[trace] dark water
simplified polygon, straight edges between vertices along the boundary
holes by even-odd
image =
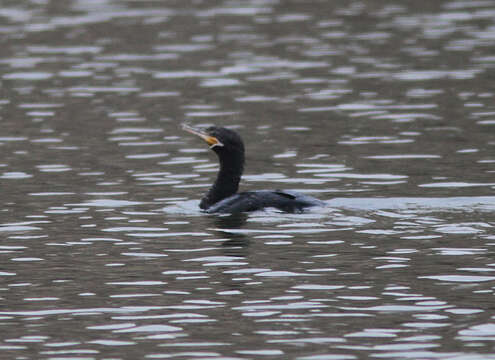
[[[495,230],[495,121],[494,86],[495,3],[491,0],[411,1],[335,1],[295,0],[209,1],[5,0],[0,9],[0,154],[0,224],[0,359],[298,359],[302,360],[393,359],[495,359]],[[179,129],[183,121],[196,125],[217,124],[237,128],[247,142],[248,159],[242,189],[283,188],[303,191],[328,201],[328,208],[292,215],[270,211],[234,216],[204,215],[197,210],[198,199],[215,177],[216,160],[204,145]]]

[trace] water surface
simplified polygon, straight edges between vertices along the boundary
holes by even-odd
[[[1,55],[0,136],[0,182],[3,198],[0,208],[0,350],[5,358],[62,359],[318,359],[494,359],[495,324],[493,311],[495,268],[493,255],[495,195],[493,52],[495,5],[490,1],[293,1],[271,0],[235,1],[51,1],[8,1],[0,10]],[[184,121],[199,126],[218,125],[236,128],[246,140],[247,160],[242,189],[284,188],[304,192],[325,200],[328,206],[300,214],[285,214],[272,210],[232,216],[205,215],[196,208],[201,197],[215,177],[217,160],[201,142],[179,129]]]

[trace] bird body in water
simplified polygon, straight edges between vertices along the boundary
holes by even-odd
[[[201,201],[199,207],[209,213],[235,213],[259,210],[266,208],[275,208],[287,212],[302,212],[306,207],[319,206],[325,206],[324,202],[312,197],[292,191],[282,190],[268,190],[250,191],[238,193],[239,182],[244,169],[245,153],[244,145],[240,136],[234,131],[226,128],[213,126],[208,128],[204,131],[183,124],[184,130],[202,138],[218,156],[220,167],[216,180]]]

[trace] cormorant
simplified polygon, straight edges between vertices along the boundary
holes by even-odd
[[[183,124],[184,130],[202,138],[217,155],[220,163],[220,169],[213,185],[202,199],[199,206],[204,211],[210,213],[235,213],[259,210],[270,207],[287,212],[300,212],[305,208],[315,206],[325,206],[324,202],[312,197],[291,191],[281,190],[271,190],[250,191],[238,193],[238,187],[244,167],[245,155],[243,140],[235,131],[222,127],[211,126],[204,131]]]

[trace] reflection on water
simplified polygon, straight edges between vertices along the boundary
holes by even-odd
[[[0,209],[0,327],[0,349],[5,358],[95,359],[106,358],[358,359],[368,357],[402,359],[492,358],[495,328],[492,309],[495,262],[492,256],[495,201],[492,73],[495,5],[490,1],[443,0],[435,2],[285,1],[269,0],[206,2],[56,1],[26,1],[6,2],[0,11],[0,31],[2,35],[0,117],[2,123],[0,172],[3,200]],[[236,215],[204,215],[196,206],[218,171],[215,156],[179,130],[184,120],[196,125],[216,124],[236,128],[246,140],[247,162],[242,189],[285,188],[311,194],[326,201],[328,206],[300,214],[286,214],[273,210]]]

